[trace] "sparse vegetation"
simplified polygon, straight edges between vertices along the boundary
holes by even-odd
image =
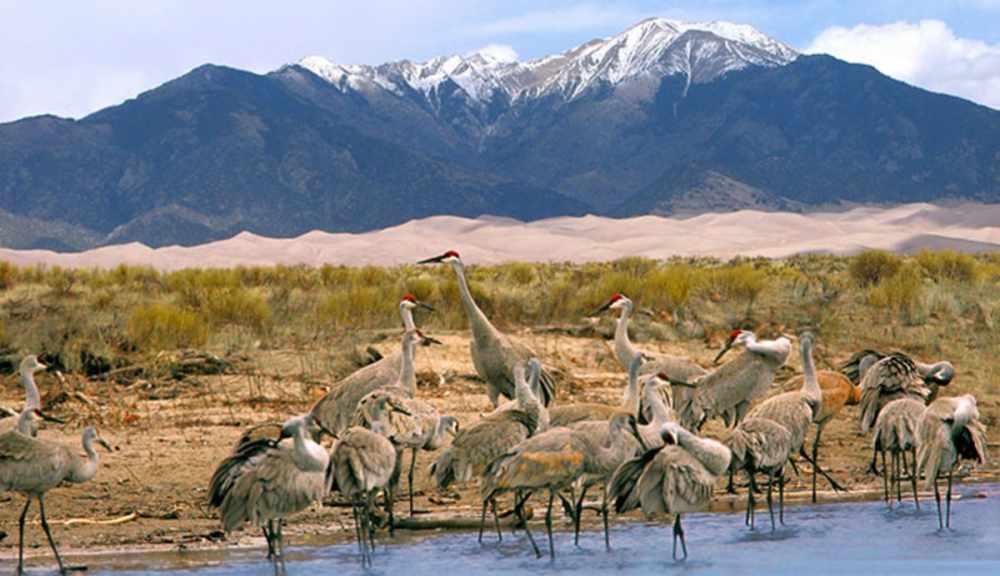
[[[851,259],[849,266],[849,274],[860,287],[865,288],[878,284],[884,279],[892,276],[900,269],[902,259],[894,254],[880,250],[870,250],[858,254]]]

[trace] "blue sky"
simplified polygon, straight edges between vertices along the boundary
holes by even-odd
[[[94,0],[90,1],[0,0],[0,122],[45,112],[74,117],[114,104],[207,62],[265,72],[313,53],[344,63],[373,63],[406,58],[420,60],[443,54],[468,52],[489,44],[509,45],[524,59],[561,51],[595,37],[611,35],[648,16],[664,16],[687,20],[721,19],[746,23],[803,51],[827,51],[845,59],[873,64],[887,74],[934,90],[954,93],[1000,109],[1000,0],[739,1],[733,0],[670,1],[630,0],[605,2],[432,0],[296,1]]]

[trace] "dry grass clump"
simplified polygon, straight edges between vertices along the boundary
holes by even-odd
[[[126,331],[130,340],[143,349],[169,350],[186,347],[199,347],[206,343],[208,336],[208,325],[194,312],[170,304],[160,303],[152,303],[138,306],[130,315],[126,325]]]
[[[923,250],[916,257],[917,262],[928,276],[937,281],[948,281],[966,283],[974,282],[977,278],[978,273],[976,260],[971,255],[952,251],[935,251]]]
[[[923,279],[916,265],[909,264],[902,267],[890,277],[884,279],[877,285],[871,288],[868,294],[871,305],[878,308],[888,309],[898,314],[907,322],[912,322],[918,318],[920,313],[923,309],[923,296],[924,292]]]
[[[893,276],[898,272],[902,264],[901,258],[894,254],[880,250],[869,250],[858,254],[851,259],[848,269],[849,274],[861,288],[865,288],[879,284],[882,280]]]

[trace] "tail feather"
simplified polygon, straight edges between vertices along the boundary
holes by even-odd
[[[556,393],[555,388],[555,381],[551,374],[543,368],[540,373],[539,378],[539,382],[543,398],[542,399],[543,403],[546,407],[550,405],[555,398]]]
[[[608,499],[613,500],[615,504],[616,513],[623,513],[637,508],[641,505],[640,496],[638,489],[639,481],[647,465],[664,448],[661,446],[647,451],[638,457],[625,461],[616,469],[608,483],[607,494]]]
[[[456,480],[453,452],[451,448],[442,452],[432,464],[430,468],[430,474],[434,479],[439,490],[444,490]]]

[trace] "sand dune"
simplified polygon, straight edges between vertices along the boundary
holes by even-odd
[[[70,267],[111,267],[121,263],[147,265],[167,270],[189,267],[228,267],[240,265],[303,264],[391,265],[410,262],[449,249],[458,249],[466,262],[491,263],[514,260],[537,261],[598,261],[630,256],[665,258],[672,256],[713,256],[726,258],[738,255],[781,257],[804,252],[851,253],[871,247],[912,253],[923,248],[947,248],[972,252],[1000,250],[1000,205],[964,204],[944,207],[927,204],[912,204],[889,208],[862,207],[839,212],[805,214],[746,211],[706,214],[684,219],[647,216],[618,220],[594,216],[558,218],[528,223],[489,217],[475,219],[441,216],[411,221],[399,226],[361,234],[334,234],[316,231],[291,239],[265,238],[246,232],[225,240],[192,247],[173,246],[155,249],[139,244],[110,246],[80,253],[64,254],[39,250],[24,251],[0,249],[0,259],[21,265],[41,263]]]

